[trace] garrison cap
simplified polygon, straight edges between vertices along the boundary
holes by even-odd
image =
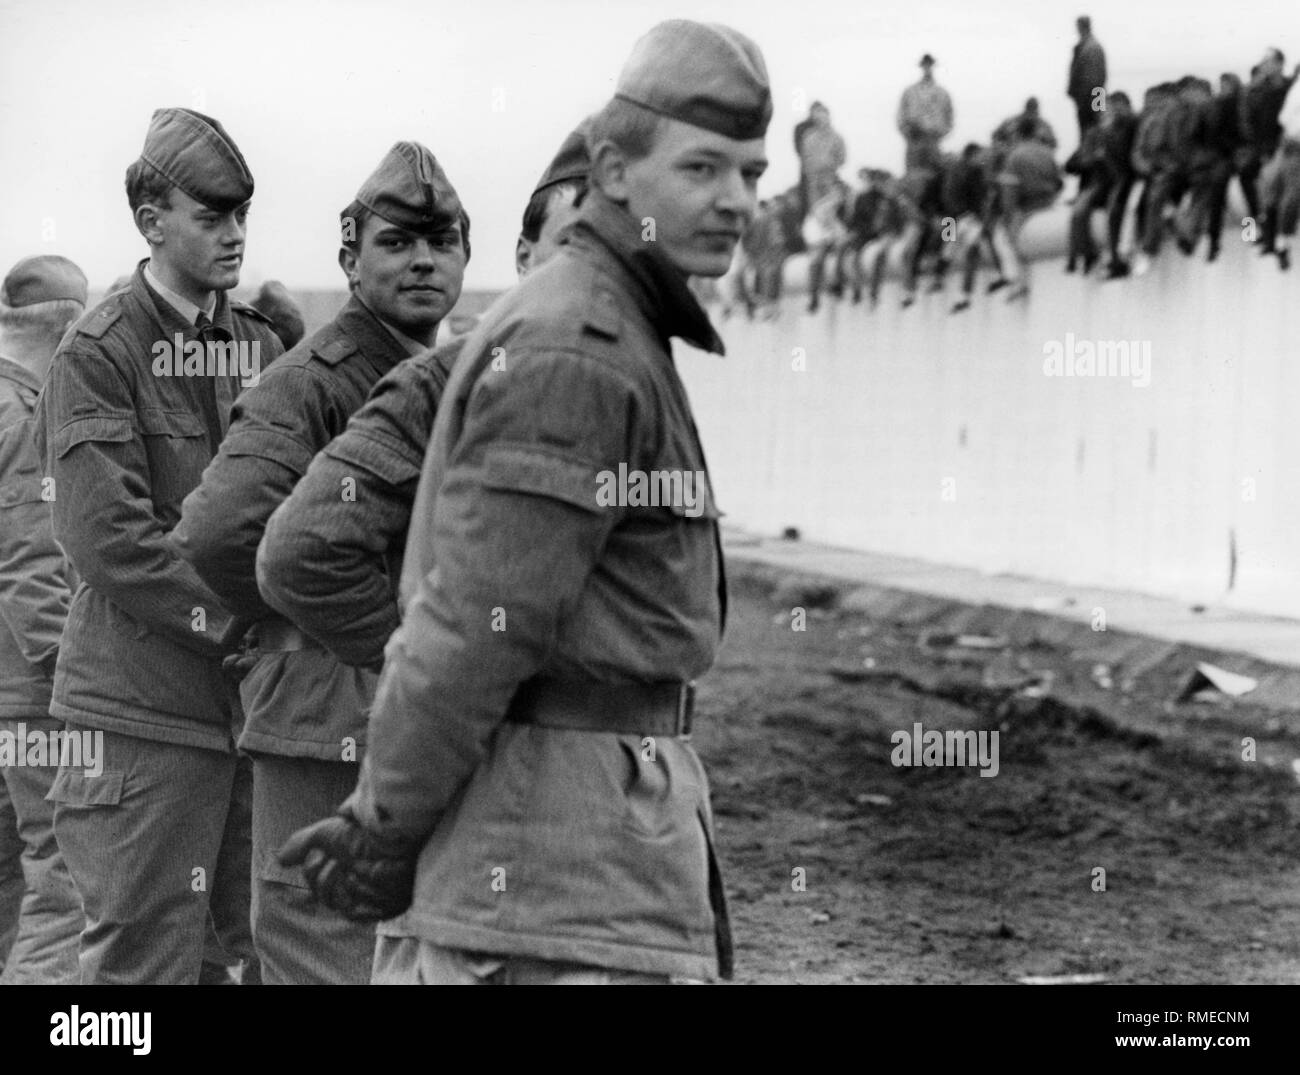
[[[154,111],[140,159],[153,167],[186,194],[212,209],[225,213],[251,200],[254,189],[253,177],[241,152],[218,121],[189,109],[166,108]]]
[[[458,195],[430,150],[417,142],[398,142],[388,152],[358,192],[354,203],[363,206],[389,222],[418,234],[425,234],[441,230],[457,222],[461,216],[462,208]],[[344,221],[353,213],[352,205],[339,214]]]
[[[728,26],[670,19],[654,27],[637,42],[618,79],[615,96],[663,115],[740,141],[764,137],[773,112],[769,80],[762,54],[751,40]]]
[[[0,302],[14,309],[57,300],[73,300],[84,306],[87,301],[88,290],[86,278],[78,266],[67,258],[53,255],[41,255],[23,259],[13,266],[0,285]]]
[[[579,127],[569,134],[561,146],[557,154],[538,181],[533,193],[534,197],[544,191],[562,184],[589,180],[590,160],[587,141],[587,121],[584,121]]]

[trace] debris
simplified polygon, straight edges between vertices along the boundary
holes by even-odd
[[[1021,698],[1037,699],[1046,697],[1050,692],[1054,683],[1055,672],[1051,670],[1044,670],[1037,672],[1016,692]]]
[[[1175,701],[1219,702],[1225,698],[1238,698],[1254,690],[1258,685],[1258,679],[1230,672],[1205,662],[1200,662]]]
[[[1101,974],[1066,974],[1064,975],[1036,976],[1022,977],[1018,979],[1019,984],[1030,985],[1083,985],[1098,984],[1107,980],[1107,975]]]

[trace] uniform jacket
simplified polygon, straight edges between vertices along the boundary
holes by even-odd
[[[1086,104],[1091,100],[1095,88],[1105,88],[1107,77],[1105,51],[1096,38],[1090,34],[1075,44],[1072,55],[1066,94],[1080,105]]]
[[[180,517],[181,501],[196,485],[223,438],[240,384],[238,369],[228,375],[159,376],[154,373],[162,344],[202,342],[196,330],[146,284],[140,263],[128,286],[110,295],[72,327],[56,354],[38,405],[38,444],[55,485],[52,528],[82,580],[71,605],[56,668],[51,716],[138,737],[229,751],[242,718],[220,661],[234,649],[235,624],[214,593],[177,553],[169,535]],[[209,333],[220,339],[257,344],[263,366],[283,351],[265,316],[220,294]]]
[[[318,454],[291,494],[272,514],[257,552],[257,578],[264,600],[347,664],[365,667],[382,663],[384,646],[401,621],[396,586],[416,489],[436,411],[451,368],[467,337],[463,337],[400,363],[376,384],[369,399],[351,418],[346,429]],[[355,497],[347,502],[339,494],[351,480]]]
[[[41,385],[33,373],[20,364],[0,356],[0,720],[48,717],[59,641],[71,599],[72,571],[53,537],[50,504],[42,495],[45,469],[36,446],[34,412]]]
[[[937,82],[921,80],[906,89],[902,95],[896,119],[898,128],[905,138],[922,137],[941,139],[951,131],[953,124],[953,108],[950,95]]]
[[[246,721],[239,747],[250,751],[333,760],[354,760],[373,688],[374,673],[346,667],[319,645],[291,648],[274,638],[275,615],[259,594],[255,568],[257,549],[268,519],[306,472],[313,456],[340,433],[373,386],[408,353],[355,295],[332,321],[285,355],[236,403],[227,437],[193,493],[186,498],[175,536],[177,547],[233,614],[258,624],[256,636],[261,657],[239,685]]]
[[[413,907],[380,930],[458,948],[699,977],[714,973],[726,918],[710,838],[712,822],[705,773],[688,740],[660,736],[650,758],[640,736],[504,723],[517,688],[532,678],[607,683],[681,682],[701,675],[713,662],[723,615],[720,551],[713,500],[707,491],[697,508],[601,503],[602,476],[620,470],[706,472],[704,456],[668,343],[672,336],[720,353],[722,344],[683,279],[626,213],[592,191],[562,251],[495,304],[469,338],[446,388],[421,475],[402,574],[403,623],[388,644],[358,789],[343,807],[372,832],[422,841]]]

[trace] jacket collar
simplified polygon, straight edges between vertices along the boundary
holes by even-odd
[[[356,294],[352,292],[348,301],[333,321],[333,326],[353,343],[360,354],[382,375],[409,356],[406,348],[388,331],[380,320]]]
[[[41,392],[42,385],[33,372],[23,365],[0,354],[0,377],[37,392]]]
[[[594,245],[608,253],[627,274],[633,298],[663,338],[679,337],[697,348],[723,355],[725,349],[709,318],[688,286],[686,278],[654,244],[642,241],[637,223],[627,211],[611,201],[593,187],[586,196],[576,221],[568,229],[564,240],[584,246]]]
[[[129,286],[131,296],[165,328],[172,332],[181,331],[186,338],[198,338],[199,334],[193,321],[187,321],[168,300],[154,290],[145,279],[144,269],[149,259],[144,259],[138,264]],[[227,293],[222,291],[217,293],[216,306],[211,318],[216,338],[229,341],[234,338],[232,317]]]

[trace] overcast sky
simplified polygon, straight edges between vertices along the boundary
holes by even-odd
[[[633,41],[664,17],[727,22],[753,37],[766,55],[776,108],[768,142],[772,165],[762,193],[783,189],[797,177],[790,130],[812,99],[824,99],[848,145],[849,163],[900,167],[903,147],[893,124],[899,93],[919,75],[916,62],[925,50],[939,58],[936,77],[954,96],[957,127],[947,147],[987,138],[990,129],[1036,93],[1068,152],[1076,141],[1073,111],[1063,92],[1076,15],[1088,12],[1111,65],[1111,88],[1134,88],[1191,71],[1214,79],[1225,68],[1245,74],[1270,43],[1287,50],[1289,69],[1300,55],[1300,8],[1295,0],[1247,0],[1232,4],[1189,0],[984,0],[755,0],[682,4],[661,0],[233,0],[197,5],[141,0],[0,0],[0,259],[5,267],[29,253],[63,253],[79,262],[97,287],[130,270],[147,249],[131,222],[122,186],[125,167],[137,156],[154,107],[188,106],[217,117],[240,145],[256,180],[243,284],[275,276],[293,287],[340,287],[337,215],[394,140],[417,139],[433,149],[473,217],[473,252],[466,287],[500,287],[513,281],[513,248],[522,209],[539,173],[570,128],[608,99]]]

